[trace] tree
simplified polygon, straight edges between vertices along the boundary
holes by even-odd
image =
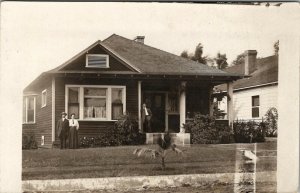
[[[219,51],[215,59],[217,66],[218,69],[224,69],[228,67],[227,59],[226,54],[221,54]]]
[[[274,43],[273,48],[274,46],[274,53],[277,57],[278,56],[279,50],[279,40],[278,40]]]
[[[134,150],[133,154],[138,156],[139,157],[142,155],[155,159],[159,157],[161,158],[161,164],[162,170],[164,170],[166,166],[165,165],[165,160],[167,153],[168,150],[172,150],[176,153],[179,154],[183,154],[183,152],[179,149],[177,148],[175,144],[171,143],[171,136],[168,134],[170,133],[166,133],[163,138],[162,136],[158,138],[158,143],[159,149],[157,150],[146,148],[138,148]]]
[[[189,57],[188,53],[185,49],[181,54],[180,56],[184,58],[189,58]]]
[[[268,136],[272,137],[277,136],[278,128],[277,130],[278,124],[278,112],[276,108],[275,107],[271,107],[270,110],[269,108],[265,115],[265,121],[267,128],[267,136]]]
[[[212,66],[214,65],[214,59],[209,57],[208,55],[204,56],[203,55],[203,46],[200,42],[196,47],[194,52],[193,54],[189,54],[185,49],[180,55],[181,57],[190,59],[199,63],[200,63]]]
[[[207,56],[203,57],[202,54],[203,56],[203,46],[200,42],[196,47],[195,50],[194,55],[191,59],[198,62],[203,64],[207,64]]]
[[[243,53],[239,54],[235,60],[231,63],[232,66],[237,65],[244,64],[245,60],[245,55],[246,54]]]

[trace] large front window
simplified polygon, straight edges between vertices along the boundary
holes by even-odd
[[[84,88],[84,118],[87,119],[91,118],[106,119],[107,116],[106,115],[107,107],[106,109],[107,97],[107,88]]]
[[[83,120],[116,120],[120,118],[125,111],[125,95],[126,93],[125,86],[100,86],[82,85],[78,86],[68,85],[66,87],[66,96],[67,102],[66,100],[67,107],[66,105],[66,110],[69,116],[74,113],[76,118]]]
[[[23,99],[23,123],[35,123],[35,111],[36,103],[35,105],[36,101],[35,96],[25,96]]]

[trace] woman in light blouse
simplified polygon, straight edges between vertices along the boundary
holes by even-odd
[[[69,148],[72,149],[77,149],[78,147],[78,133],[79,125],[78,121],[74,118],[75,116],[75,115],[73,112],[71,115],[71,119],[69,119],[69,128],[70,126],[69,135]]]

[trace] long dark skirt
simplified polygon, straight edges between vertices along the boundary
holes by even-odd
[[[78,147],[78,132],[75,126],[71,126],[73,127],[70,127],[69,140],[69,148],[72,149],[77,149]]]

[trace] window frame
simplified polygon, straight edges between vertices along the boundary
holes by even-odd
[[[68,113],[68,108],[69,88],[79,88],[79,121],[117,121],[116,119],[112,119],[112,89],[115,88],[122,89],[123,93],[122,94],[123,110],[123,114],[126,113],[126,86],[122,85],[78,85],[66,84],[65,87],[65,112]],[[102,88],[107,89],[106,92],[106,118],[84,118],[84,99],[85,97],[84,92],[84,88]]]
[[[22,120],[23,124],[35,124],[36,122],[36,95],[25,95],[24,94],[23,99],[25,98],[25,112],[22,113],[25,113],[25,121],[24,119]],[[29,122],[28,121],[28,99],[29,97],[33,97],[34,103],[34,108],[33,121]],[[24,109],[24,106],[23,107]]]
[[[41,98],[41,108],[48,106],[47,105],[47,89],[46,89],[42,91]],[[45,95],[45,99],[44,97]]]
[[[101,69],[109,68],[109,55],[105,54],[86,54],[86,66],[84,67],[91,68],[103,68]],[[105,57],[106,59],[106,63],[105,67],[99,66],[89,66],[88,63],[89,65],[88,60],[89,62],[88,57],[91,56],[96,56]]]
[[[251,96],[251,117],[254,118],[259,118],[260,116],[260,96],[258,95],[255,95]],[[256,108],[258,109],[258,116],[253,116],[253,109]],[[254,106],[254,100],[257,96],[258,100],[258,105]]]

